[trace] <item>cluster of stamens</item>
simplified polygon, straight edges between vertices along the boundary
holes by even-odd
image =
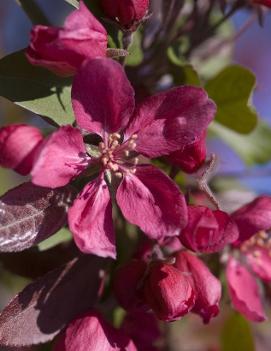
[[[266,232],[265,231],[261,231],[255,235],[248,240],[243,243],[241,247],[241,251],[243,252],[254,251],[252,253],[254,257],[260,257],[261,255],[261,251],[256,249],[259,248],[264,249],[269,255],[271,258],[271,239],[270,235]]]
[[[122,137],[119,133],[113,133],[115,134],[110,134],[107,143],[103,142],[99,142],[99,148],[101,155],[101,161],[104,167],[114,173],[115,176],[122,179],[123,173],[136,173],[136,166],[138,163],[138,158],[132,155],[136,147],[137,134],[133,134],[126,142],[122,143],[121,141]]]

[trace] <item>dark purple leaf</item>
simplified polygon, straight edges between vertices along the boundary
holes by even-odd
[[[21,251],[32,246],[42,241],[59,230],[66,222],[66,216],[67,206],[72,196],[71,188],[67,187],[63,188],[53,189],[44,188],[36,186],[29,182],[21,185],[9,191],[0,198],[0,251],[7,252]]]
[[[49,341],[65,327],[65,325],[78,315],[90,309],[97,300],[101,277],[100,272],[107,260],[92,256],[84,256],[79,258],[76,258],[65,265],[47,274],[29,285],[13,299],[0,315],[0,345],[7,346],[27,346]]]

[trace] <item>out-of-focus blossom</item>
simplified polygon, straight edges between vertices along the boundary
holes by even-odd
[[[253,3],[256,4],[262,5],[267,7],[271,8],[271,0],[252,0]]]
[[[201,137],[201,138],[191,145],[188,146],[181,150],[174,152],[166,158],[174,165],[181,168],[185,172],[190,174],[196,172],[203,164],[206,158],[207,149],[206,146],[206,131]]]
[[[267,230],[271,228],[271,196],[260,196],[253,201],[243,206],[232,214],[232,218],[236,223],[238,227],[239,231],[239,236],[238,243],[242,242],[248,239],[252,236],[258,232]]]
[[[106,56],[107,42],[107,32],[100,22],[95,18],[81,0],[80,3],[80,8],[72,12],[67,18],[62,28],[39,25],[34,26],[31,32],[31,39],[30,44],[26,52],[26,55],[31,64],[45,67],[57,74],[64,76],[69,76],[75,73],[85,59],[90,58],[102,57]]]
[[[162,262],[154,262],[149,268],[149,273],[145,280],[143,289],[144,299],[147,305],[151,307],[158,319],[165,321],[171,321],[178,320],[192,309],[195,303],[195,293],[188,277],[173,265]]]
[[[32,126],[21,124],[13,124],[15,125],[10,125],[0,128],[0,166],[12,169],[19,173],[23,175],[27,175],[31,170],[40,145],[43,139],[43,137],[39,129]]]
[[[264,321],[266,318],[261,300],[261,296],[260,289],[257,283],[256,279],[244,264],[243,264],[234,258],[232,256],[228,261],[226,273],[231,300],[234,307],[248,319],[257,322]]]
[[[197,140],[213,118],[216,108],[203,89],[192,87],[179,87],[148,98],[135,107],[134,92],[121,65],[110,59],[95,59],[85,62],[74,79],[72,94],[73,106],[77,123],[84,131],[97,134],[101,141],[93,154],[88,154],[79,130],[69,126],[62,127],[50,137],[43,148],[32,172],[33,182],[37,185],[54,188],[66,185],[75,177],[94,164],[100,169],[99,177],[86,185],[69,210],[69,225],[78,246],[84,253],[92,253],[102,256],[116,257],[115,239],[112,220],[112,205],[105,177],[111,182],[117,183],[116,200],[125,218],[130,222],[138,226],[152,239],[161,240],[168,236],[176,236],[187,223],[187,209],[184,197],[175,183],[165,174],[147,162],[138,165],[140,155],[151,158],[162,156],[170,153]]]
[[[198,252],[209,253],[218,252],[228,244],[237,240],[239,234],[237,226],[228,214],[222,211],[218,210],[213,211],[206,207],[200,206],[188,206],[188,225],[181,231],[180,238],[182,244],[193,251]]]
[[[147,13],[149,6],[149,0],[128,0],[122,1],[124,0],[101,0],[103,9],[107,16],[115,20],[125,29],[131,30],[135,30],[139,23],[143,20]]]
[[[176,261],[174,265],[184,274],[186,274],[192,286],[195,293],[195,304],[192,311],[200,315],[203,319],[204,323],[208,323],[210,319],[216,316],[219,312],[219,303],[221,298],[222,290],[221,284],[219,280],[212,274],[207,266],[195,255],[185,251],[180,251],[176,256]]]
[[[130,338],[123,332],[114,328],[104,320],[102,316],[94,310],[77,318],[70,323],[64,332],[60,337],[53,351],[87,351],[91,350],[100,351],[138,351]]]

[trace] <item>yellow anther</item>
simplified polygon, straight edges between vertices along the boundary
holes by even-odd
[[[106,166],[109,160],[107,157],[102,157],[101,162],[102,160],[103,165]]]
[[[115,175],[117,178],[122,178],[123,176],[124,175],[120,172],[116,172]]]

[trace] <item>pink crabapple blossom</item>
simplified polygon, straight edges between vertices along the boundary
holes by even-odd
[[[108,183],[117,182],[116,201],[124,216],[130,222],[138,226],[152,239],[160,240],[168,236],[176,236],[187,223],[187,207],[184,197],[177,186],[168,176],[145,160],[169,154],[195,142],[213,119],[215,112],[215,105],[201,88],[186,86],[176,88],[151,96],[135,106],[134,91],[127,78],[121,65],[110,59],[99,58],[86,61],[79,70],[75,77],[72,90],[73,107],[77,124],[86,133],[98,135],[101,140],[95,148],[95,155],[86,147],[80,130],[71,126],[61,127],[49,137],[41,151],[32,171],[32,180],[34,184],[51,188],[64,186],[80,174],[83,174],[96,165],[99,169],[99,175],[85,186],[69,210],[68,216],[70,229],[79,248],[86,253],[93,253],[100,256],[116,257],[115,239],[112,218],[112,205]]]
[[[42,25],[38,25],[34,26],[31,32],[31,39],[30,44],[26,52],[26,56],[31,64],[41,66],[46,68],[61,76],[69,76],[74,74],[81,65],[84,60],[88,58],[105,57],[107,48],[107,32],[100,22],[96,19],[88,9],[82,0],[81,0],[79,9],[72,12],[67,18],[63,27],[50,27]]]

